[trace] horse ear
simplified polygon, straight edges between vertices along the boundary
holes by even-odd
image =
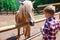
[[[20,4],[23,5],[23,2],[19,1]]]
[[[34,4],[36,2],[34,1],[31,3]]]

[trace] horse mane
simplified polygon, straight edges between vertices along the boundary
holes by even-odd
[[[31,1],[24,1],[23,4],[25,5],[26,9],[27,12],[30,13],[32,11],[33,5]]]
[[[23,2],[21,3],[23,3],[25,8],[23,9],[25,10],[29,13],[32,11],[33,5],[31,1],[27,1],[27,0]],[[21,10],[22,6],[23,5],[20,5],[19,10]]]
[[[21,19],[22,17],[22,9],[25,17],[27,15],[24,13],[28,12],[30,14],[32,11],[33,6],[31,1],[24,1],[23,4],[25,5],[20,5],[19,12],[18,13],[18,17],[19,15]],[[25,12],[25,10],[26,10],[26,11]]]

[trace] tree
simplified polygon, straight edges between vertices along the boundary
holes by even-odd
[[[0,11],[14,11],[18,10],[19,6],[20,5],[16,4],[15,0],[0,0]]]
[[[41,5],[53,3],[60,2],[60,0],[33,0],[36,2],[34,4],[34,8],[37,8],[38,5]]]

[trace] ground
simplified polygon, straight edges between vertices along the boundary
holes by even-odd
[[[0,28],[6,26],[7,25],[11,25],[15,24],[15,22],[14,15],[0,15]],[[17,36],[16,38],[17,34],[17,30],[16,29],[14,30],[9,31],[1,33],[0,34],[0,40],[16,40]],[[35,26],[31,26],[31,35],[36,34],[34,33],[40,32],[40,27],[42,27],[44,23],[44,21],[42,22],[36,23]],[[42,40],[42,35],[39,35],[38,37],[31,39],[34,40]],[[41,19],[45,17],[43,15],[39,15],[34,17],[36,18],[34,19]],[[60,32],[58,33],[57,34],[57,40],[60,40]],[[24,38],[23,34],[21,37],[21,40],[25,39]],[[58,20],[59,16],[58,15],[55,16]],[[22,32],[22,27],[21,29],[21,34]]]
[[[15,15],[0,15],[0,27],[8,26],[11,25],[15,24]],[[37,15],[39,16],[35,16],[35,19],[40,19],[44,17],[41,15]]]
[[[15,20],[14,17],[16,16],[12,15],[0,15],[0,27],[5,26],[11,25],[15,24]]]

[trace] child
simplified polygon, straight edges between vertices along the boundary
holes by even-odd
[[[44,12],[46,19],[46,21],[42,32],[43,36],[43,39],[41,40],[56,40],[56,34],[58,30],[59,26],[59,24],[55,17],[54,18],[55,10],[55,6],[51,5],[50,5],[46,7],[45,7],[43,12]]]

